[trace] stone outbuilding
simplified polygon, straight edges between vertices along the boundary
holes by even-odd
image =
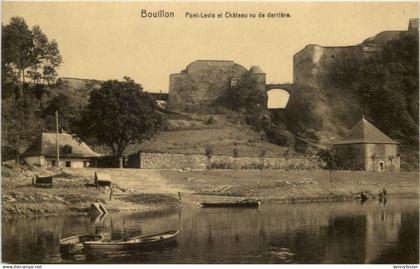
[[[77,141],[71,134],[65,133],[59,133],[59,167],[68,167],[75,168],[92,167],[96,166],[96,160],[100,155],[92,150],[86,143]],[[57,151],[56,144],[57,133],[49,133],[43,132],[36,137],[26,151],[22,155],[27,164],[38,165],[44,167],[57,167],[56,158]]]
[[[333,147],[338,157],[337,163],[339,169],[352,170],[379,171],[379,172],[388,171],[400,171],[400,154],[399,143],[390,138],[362,117],[362,118],[351,130],[348,136],[343,139],[334,143]]]

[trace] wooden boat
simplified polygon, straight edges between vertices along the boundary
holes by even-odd
[[[132,237],[125,240],[101,241],[90,241],[84,242],[84,249],[86,256],[96,256],[115,252],[119,251],[144,250],[149,250],[153,249],[175,242],[179,232],[174,230],[151,235],[143,236]]]
[[[60,252],[65,255],[69,255],[83,250],[83,243],[87,241],[93,241],[98,242],[103,240],[105,236],[98,234],[85,234],[83,235],[78,235],[65,238],[61,240],[60,239],[59,246]]]
[[[249,208],[255,208],[259,207],[261,202],[259,201],[238,201],[234,202],[219,202],[209,203],[203,202],[201,203],[202,207],[212,208],[217,207],[230,207]]]

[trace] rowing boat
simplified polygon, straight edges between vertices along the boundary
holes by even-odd
[[[84,249],[86,256],[96,256],[111,253],[118,251],[143,250],[149,250],[161,247],[171,243],[175,242],[178,235],[180,231],[169,231],[152,235],[132,237],[125,240],[98,241],[90,241],[84,242]]]
[[[69,255],[76,252],[84,250],[83,249],[83,243],[87,241],[93,242],[91,241],[98,242],[104,240],[104,236],[99,234],[85,234],[83,235],[78,235],[65,238],[61,240],[60,239],[59,246],[60,252],[65,255]]]
[[[260,201],[238,201],[236,202],[218,202],[210,203],[202,202],[201,205],[203,207],[231,207],[250,208],[255,208],[260,206]]]

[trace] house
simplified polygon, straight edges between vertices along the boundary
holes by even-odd
[[[58,133],[59,141],[59,167],[66,167],[79,168],[96,166],[96,158],[100,156],[100,155],[92,150],[86,143],[77,141],[71,134],[65,133]],[[43,132],[37,136],[28,148],[22,155],[26,163],[33,165],[37,165],[45,167],[50,167],[57,166],[56,160],[57,150],[57,146],[56,141],[57,137],[57,133],[49,133]]]
[[[334,143],[333,147],[338,157],[337,164],[339,169],[361,170],[370,171],[400,171],[400,154],[399,143],[387,136],[369,122],[363,117],[351,130],[348,136],[343,139]]]

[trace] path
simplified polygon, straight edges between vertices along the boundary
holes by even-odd
[[[92,178],[92,183],[95,172],[106,173],[110,175],[112,182],[123,188],[138,192],[149,193],[156,193],[177,194],[178,192],[185,193],[192,192],[179,184],[170,183],[169,181],[160,174],[158,170],[132,169],[104,168],[91,168],[87,169],[66,169],[69,173],[80,175],[87,178]]]

